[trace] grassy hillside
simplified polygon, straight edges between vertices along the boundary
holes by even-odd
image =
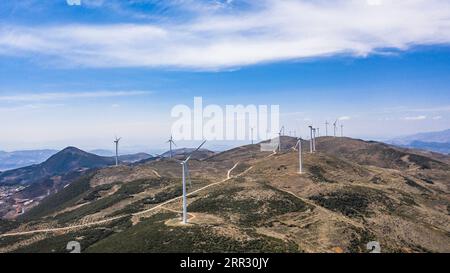
[[[62,208],[67,207],[74,204],[78,199],[90,189],[90,180],[93,174],[89,174],[78,179],[59,192],[46,198],[37,206],[33,208],[20,218],[24,220],[38,219],[48,215]]]
[[[208,226],[167,227],[164,222],[176,216],[170,213],[161,213],[151,217],[128,229],[123,232],[112,235],[104,240],[98,242],[89,247],[85,252],[129,252],[140,253],[144,252],[148,253],[155,252],[298,252],[297,246],[294,243],[286,242],[265,236],[256,234],[250,231],[246,234],[250,237],[245,240],[238,240],[228,236],[221,236],[216,233]]]

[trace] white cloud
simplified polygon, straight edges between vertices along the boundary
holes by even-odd
[[[352,118],[348,116],[341,116],[343,117],[339,117],[338,120],[342,121],[346,120],[350,120]]]
[[[441,120],[442,118],[442,116],[435,116],[431,118],[434,120]]]
[[[142,95],[151,94],[151,92],[145,91],[98,91],[96,92],[73,92],[69,93],[65,92],[51,93],[44,93],[22,94],[8,95],[0,96],[0,102],[4,101],[7,102],[12,102],[35,101],[50,101],[76,99],[106,98],[109,97],[121,97]]]
[[[244,10],[228,9],[204,9],[188,19],[163,20],[164,23],[142,24],[65,25],[49,26],[0,26],[0,54],[42,54],[53,58],[63,64],[78,65],[92,67],[132,67],[141,66],[186,67],[200,69],[221,69],[267,62],[333,55],[343,53],[364,56],[385,48],[392,48],[404,50],[413,45],[441,44],[450,42],[450,0],[325,0],[321,1],[299,0],[292,1],[264,0],[263,1],[247,2],[253,6]],[[200,5],[201,1],[188,1]]]
[[[421,115],[419,116],[407,117],[403,118],[404,120],[413,121],[423,120],[427,119],[427,116],[423,115]]]
[[[369,113],[372,114],[386,114],[395,115],[403,113],[404,115],[411,114],[411,115],[415,114],[419,114],[438,115],[444,113],[450,112],[450,105],[441,105],[439,106],[432,106],[419,108],[410,106],[400,106],[387,108],[383,109],[380,111],[374,111]]]
[[[81,0],[66,0],[66,3],[70,6],[77,5],[75,6],[80,6],[81,4]]]

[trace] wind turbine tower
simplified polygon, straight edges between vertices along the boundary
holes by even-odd
[[[302,140],[303,139],[299,138],[295,147],[294,146],[294,151],[298,146],[299,160],[299,174],[302,174],[303,173],[302,168],[302,146],[301,142]]]
[[[345,136],[343,134],[343,130],[344,126],[342,123],[340,127],[341,127],[341,137]]]
[[[279,132],[279,145],[278,149],[280,153],[281,151],[281,142],[282,144],[281,140],[281,136],[284,135],[284,131],[285,127],[283,125]]]
[[[329,123],[327,120],[325,123],[326,135],[324,136],[328,136],[328,127]]]
[[[315,143],[316,139],[316,128],[313,128],[313,150],[315,153],[316,149],[316,141]]]
[[[186,178],[189,177],[188,161],[189,161],[193,153],[194,153],[200,149],[206,142],[206,139],[203,143],[192,152],[191,152],[185,160],[181,162],[182,168],[182,185],[183,197],[182,201],[183,205],[183,211],[182,222],[183,224],[187,224],[187,197],[186,182]]]
[[[337,124],[338,120],[337,120],[333,123],[334,129],[334,137],[336,137],[336,132]]]
[[[176,145],[174,141],[173,140],[173,136],[171,135],[170,139],[165,143],[169,143],[170,147],[170,158],[174,157],[173,156],[172,147],[173,144],[176,148]]]
[[[310,153],[313,153],[313,140],[314,142],[313,137],[313,127],[311,126],[309,126],[310,130]]]
[[[118,151],[119,141],[122,139],[120,138],[115,137],[114,144],[115,142],[115,150],[116,154],[115,158],[116,160],[115,165],[118,166],[119,164],[119,160]]]

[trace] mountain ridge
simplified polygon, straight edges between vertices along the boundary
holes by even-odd
[[[0,173],[0,184],[25,184],[32,183],[48,176],[52,176],[60,174],[64,174],[70,172],[85,168],[92,168],[108,166],[114,163],[112,158],[101,157],[96,155],[85,152],[77,148],[70,146],[55,154],[42,163],[24,167],[18,169],[10,170]]]
[[[434,142],[441,143],[450,142],[450,129],[445,129],[447,130],[428,132],[424,132],[406,136],[395,138],[389,141],[389,143],[396,144],[403,144],[401,145],[407,144],[413,141]]]
[[[450,129],[441,131],[420,133],[412,135],[395,138],[387,141],[387,143],[403,147],[425,150],[431,151],[444,154],[450,154]]]
[[[37,224],[56,228],[69,227],[54,235],[48,230],[35,241],[22,245],[23,239],[17,238],[17,244],[4,244],[0,239],[0,251],[36,252],[66,251],[58,242],[80,238],[85,252],[198,252],[218,251],[257,252],[261,251],[276,252],[366,252],[366,242],[377,240],[383,247],[383,252],[441,252],[450,250],[448,218],[450,203],[448,191],[450,172],[445,158],[435,158],[434,154],[424,155],[423,152],[399,148],[381,143],[343,138],[321,137],[317,139],[317,153],[308,154],[308,141],[303,141],[304,174],[298,174],[298,152],[292,149],[296,142],[296,138],[282,137],[282,149],[280,153],[261,152],[259,145],[247,145],[219,153],[202,160],[192,159],[189,164],[192,186],[189,185],[188,209],[191,225],[180,226],[180,163],[173,159],[161,158],[139,164],[99,169],[75,182],[52,197],[67,196],[57,203],[49,197],[23,217],[24,224],[31,220]],[[19,225],[10,232],[33,231],[33,226]],[[39,218],[26,218],[37,214]],[[215,238],[206,241],[201,238]]]

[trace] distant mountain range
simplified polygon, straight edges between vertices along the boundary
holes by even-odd
[[[46,149],[44,150],[38,150],[18,151],[8,152],[0,151],[0,171],[19,168],[32,165],[41,163],[46,160],[50,157],[58,152],[57,150]]]
[[[95,154],[101,156],[114,156],[114,152],[110,150],[104,149],[96,149],[88,151],[93,154]]]
[[[179,159],[183,159],[186,156],[191,153],[196,149],[194,148],[179,148],[181,149],[176,149],[172,150],[172,156]],[[192,155],[192,158],[201,160],[209,157],[215,154],[216,153],[207,149],[200,149]],[[169,150],[161,155],[163,157],[170,157],[171,154]]]
[[[413,135],[396,138],[386,142],[395,145],[400,146],[417,149],[427,150],[440,153],[446,154],[450,154],[450,129],[444,131],[421,133]]]
[[[142,152],[138,153],[128,154],[123,155],[119,155],[119,159],[121,162],[130,163],[134,163],[142,160],[149,159],[153,157],[151,154],[150,154]],[[103,149],[96,149],[94,150],[90,150],[89,152],[93,154],[105,157],[114,157],[115,155],[114,151]]]
[[[139,161],[148,159],[153,158],[153,156],[149,154],[145,153],[135,153],[137,154],[121,155],[120,154],[119,159],[121,162],[130,163],[134,163]]]
[[[39,164],[45,161],[54,155],[58,153],[58,150],[48,149],[42,150],[30,150],[16,151],[10,152],[0,151],[0,172],[10,170],[16,169],[33,165]],[[120,161],[128,163],[133,163],[142,160],[147,159],[152,157],[152,155],[145,153],[136,153],[134,154],[128,154],[119,156]],[[106,157],[113,157],[114,153],[109,150],[97,149],[88,152],[96,155]]]

